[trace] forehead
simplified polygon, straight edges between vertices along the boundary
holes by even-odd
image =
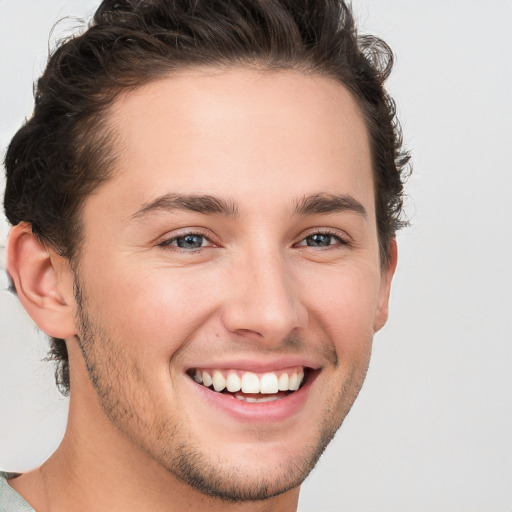
[[[205,193],[232,198],[239,194],[268,201],[284,201],[287,194],[294,198],[314,193],[350,193],[366,204],[372,214],[373,192],[370,151],[365,125],[357,103],[349,92],[333,79],[318,75],[307,75],[297,71],[265,71],[235,68],[228,70],[188,70],[151,83],[121,96],[111,108],[109,123],[116,131],[116,172],[104,193],[119,194],[129,191],[135,203],[143,204],[163,193]]]

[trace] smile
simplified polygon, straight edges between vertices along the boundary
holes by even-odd
[[[258,403],[276,401],[298,390],[303,384],[307,375],[308,369],[304,367],[294,367],[277,371],[261,373],[229,369],[191,369],[188,373],[196,382],[218,393],[230,394],[239,400],[252,403]]]

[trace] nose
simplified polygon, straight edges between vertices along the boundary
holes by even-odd
[[[299,286],[293,273],[282,257],[275,254],[258,254],[246,260],[244,264],[237,265],[231,272],[229,289],[222,313],[222,320],[224,325],[229,331],[247,338],[254,338],[269,345],[281,343],[286,337],[291,335],[295,330],[305,327],[307,323],[307,310],[301,299]]]

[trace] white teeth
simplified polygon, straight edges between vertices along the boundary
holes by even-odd
[[[279,391],[288,391],[289,389],[289,377],[287,373],[284,373],[279,377],[278,386]]]
[[[251,372],[245,372],[242,377],[242,381],[241,386],[242,392],[247,393],[260,393],[260,383],[259,379],[257,375]]]
[[[277,393],[279,389],[278,386],[278,381],[277,377],[275,373],[265,373],[260,380],[260,392],[264,394],[272,394]]]
[[[209,373],[205,371],[203,371],[202,374],[202,379],[204,386],[208,387],[212,385],[212,379]]]
[[[281,391],[295,391],[299,389],[304,379],[304,371],[300,369],[291,370],[281,372],[279,378],[275,372],[268,372],[259,376],[252,372],[243,372],[231,370],[196,370],[192,373],[192,377],[197,383],[202,384],[206,387],[213,387],[215,391],[220,392],[225,389],[229,392],[235,393],[241,390],[244,393],[255,394],[259,393],[264,394],[275,394]]]
[[[219,392],[225,389],[226,385],[226,380],[220,371],[216,370],[213,374],[212,381],[215,391]]]
[[[297,374],[297,379],[296,388],[293,390],[298,390],[302,384],[302,383],[304,379],[304,371],[299,371]]]
[[[289,383],[289,390],[290,390],[294,391],[298,389],[300,384],[299,382],[297,373],[294,372],[290,378]]]
[[[226,387],[229,392],[236,392],[240,390],[242,385],[240,377],[235,373],[233,372],[228,375],[226,382]]]

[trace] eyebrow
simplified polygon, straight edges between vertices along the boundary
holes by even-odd
[[[205,214],[214,214],[235,217],[239,216],[239,210],[234,201],[224,199],[209,195],[188,194],[184,195],[168,193],[144,204],[131,218],[138,219],[159,211],[172,211],[176,210],[189,211]],[[295,202],[294,215],[301,216],[316,214],[325,214],[348,211],[353,211],[367,219],[367,211],[362,204],[350,195],[343,194],[339,195],[320,193],[315,195],[305,196]]]
[[[137,219],[159,211],[171,211],[176,210],[197,212],[204,214],[217,214],[231,217],[235,217],[239,215],[238,209],[235,203],[231,200],[226,200],[209,195],[185,194],[187,195],[169,193],[161,196],[143,205],[131,218]]]
[[[348,211],[354,212],[367,219],[367,212],[363,205],[352,196],[344,194],[339,195],[319,193],[314,195],[306,196],[297,201],[295,204],[294,214],[301,216],[312,214],[324,214]]]

